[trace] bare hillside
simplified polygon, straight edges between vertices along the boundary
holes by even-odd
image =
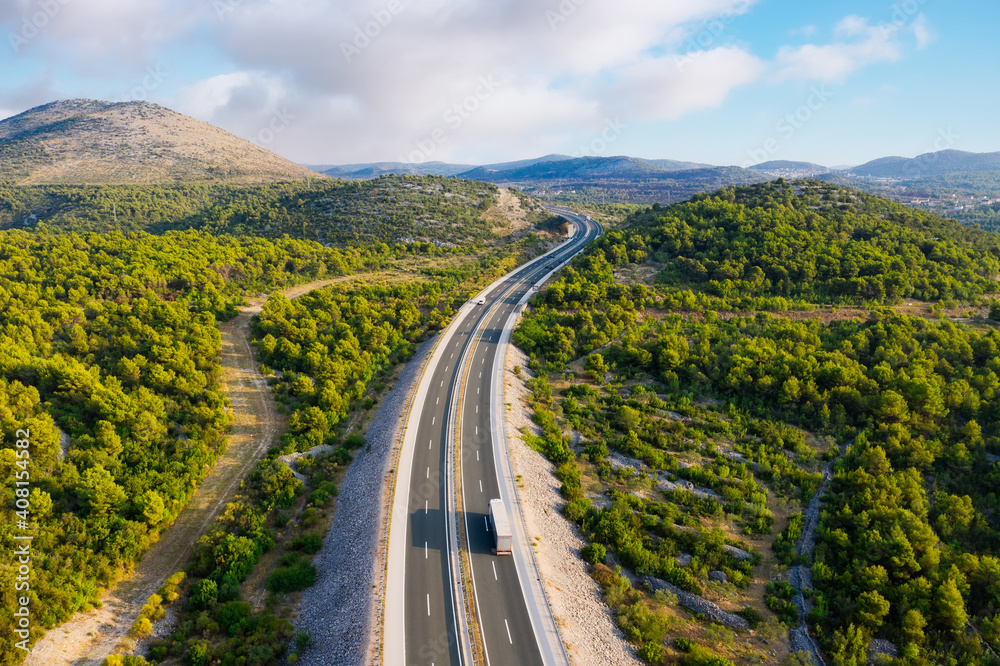
[[[55,102],[35,108],[0,122],[0,180],[28,185],[47,184],[89,184],[205,182],[258,183],[316,178],[317,174],[225,131],[157,105],[145,102],[111,103],[92,100],[77,99]]]

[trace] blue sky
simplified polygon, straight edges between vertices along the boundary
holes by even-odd
[[[766,159],[808,160],[835,167],[893,154],[911,156],[942,148],[982,151],[1000,150],[1000,129],[995,122],[998,2],[929,0],[804,2],[787,0],[260,0],[6,0],[0,8],[4,44],[0,46],[0,117],[57,99],[87,97],[113,100],[147,99],[210,122],[299,162],[329,164],[389,160],[485,163],[552,153],[614,155],[745,165]]]

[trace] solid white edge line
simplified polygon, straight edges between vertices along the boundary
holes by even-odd
[[[410,510],[408,504],[416,435],[425,400],[439,361],[450,341],[459,332],[462,320],[475,309],[468,303],[459,308],[450,325],[441,332],[439,342],[432,351],[415,389],[415,394],[405,421],[402,446],[397,460],[396,481],[388,506],[390,525],[386,555],[386,575],[382,643],[384,651],[384,663],[394,666],[405,663],[405,606],[406,552],[408,548]],[[508,275],[496,281],[480,293],[488,294],[505,282],[528,271],[537,264],[554,255],[574,239],[573,235],[556,248],[526,263]],[[388,633],[398,638],[390,642],[384,638]],[[453,617],[453,629],[457,629],[457,618]],[[456,350],[462,341],[455,339]],[[464,656],[459,649],[460,663]],[[471,326],[471,320],[465,326]]]
[[[513,320],[520,306],[521,311],[535,290],[529,289],[515,306],[512,314],[505,323],[498,339],[498,351],[501,346],[504,352],[494,365],[491,381],[491,397],[494,407],[491,411],[491,425],[494,435],[494,460],[500,487],[500,494],[512,513],[512,523],[516,526],[513,532],[513,541],[520,551],[514,555],[515,567],[533,631],[543,662],[546,666],[557,664],[569,664],[569,660],[545,592],[542,587],[534,557],[522,538],[528,539],[519,506],[513,506],[518,493],[514,485],[507,448],[505,414],[503,410],[505,362],[500,361],[505,358],[513,327]],[[562,267],[562,263],[537,282],[544,282]],[[578,220],[574,220],[584,233],[584,239],[588,234],[585,225]],[[585,247],[585,243],[572,255],[574,256]],[[526,550],[528,562],[521,562],[525,555]]]

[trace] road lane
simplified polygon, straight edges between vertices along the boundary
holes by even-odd
[[[524,295],[535,289],[532,283],[551,271],[544,266],[505,296],[483,328],[471,364],[483,372],[469,379],[464,396],[462,445],[467,533],[480,621],[489,663],[540,666],[546,663],[539,646],[542,629],[533,625],[514,557],[493,555],[494,538],[478,517],[487,517],[490,499],[503,497],[509,507],[512,500],[501,488],[495,457],[490,408],[496,403],[491,393],[491,382],[500,351],[498,344],[505,325],[515,314],[515,307]],[[573,256],[599,233],[596,224],[588,224],[578,232],[575,244],[544,264],[558,266]],[[472,488],[481,488],[484,492],[468,492]]]
[[[589,234],[577,233],[557,254],[516,270],[485,293],[485,305],[475,305],[455,328],[428,383],[429,388],[421,406],[415,441],[428,443],[427,447],[415,446],[410,466],[404,586],[405,664],[461,664],[456,626],[457,622],[453,591],[456,586],[449,563],[446,495],[447,429],[452,422],[451,407],[461,369],[455,361],[470,353],[466,396],[475,398],[462,400],[463,434],[483,443],[462,451],[466,461],[480,465],[473,498],[466,494],[466,513],[486,515],[487,499],[500,496],[490,436],[490,380],[500,332],[506,319],[513,315],[513,305],[532,287],[529,283],[550,272],[545,266],[563,262],[591,239]],[[487,565],[493,584],[503,586],[503,619],[490,610],[484,630],[490,650],[500,635],[507,648],[496,647],[497,659],[490,658],[493,664],[542,664],[518,582],[517,573],[510,558],[498,558],[502,561]],[[485,556],[492,558],[485,525],[470,531],[468,535],[472,556],[481,569],[486,570]]]

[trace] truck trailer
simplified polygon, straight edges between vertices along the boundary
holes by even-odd
[[[489,503],[489,523],[493,533],[495,546],[493,550],[496,555],[511,555],[512,534],[508,514],[504,503],[502,499],[492,499]]]

